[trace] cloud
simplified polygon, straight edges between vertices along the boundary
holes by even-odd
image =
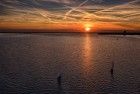
[[[136,22],[140,22],[140,12],[139,14],[140,8],[140,0],[1,0],[0,3],[0,21],[6,21],[25,22],[43,22],[47,23],[66,22],[78,22],[82,21],[101,22],[112,22],[116,23],[120,22],[122,24],[121,25],[126,22],[129,23]]]

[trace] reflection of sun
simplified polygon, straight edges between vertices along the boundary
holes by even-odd
[[[92,26],[92,24],[88,24],[90,23],[84,25],[85,29],[85,31],[89,32],[91,30]]]

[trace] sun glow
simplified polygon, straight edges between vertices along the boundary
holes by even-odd
[[[90,31],[92,29],[90,27],[86,27],[85,30],[86,31]]]
[[[88,24],[90,23],[84,25],[85,29],[86,33],[87,32],[91,31],[92,28],[92,24]]]

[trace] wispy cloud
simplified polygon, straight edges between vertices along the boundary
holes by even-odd
[[[111,22],[116,24],[117,23],[121,23],[121,25],[126,22],[129,23],[135,22],[140,23],[140,12],[139,14],[140,8],[140,0],[1,0],[0,3],[0,21],[6,21],[25,22],[42,22],[46,23],[73,22],[89,21],[92,22]]]

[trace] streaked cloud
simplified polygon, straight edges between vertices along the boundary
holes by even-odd
[[[67,22],[65,23],[74,22],[83,22],[87,21],[92,22],[108,22],[114,24],[122,25],[128,23],[139,23],[140,25],[140,0],[1,0],[0,3],[0,21],[2,22],[7,21],[20,22],[20,23],[25,22],[35,22],[52,23]]]

